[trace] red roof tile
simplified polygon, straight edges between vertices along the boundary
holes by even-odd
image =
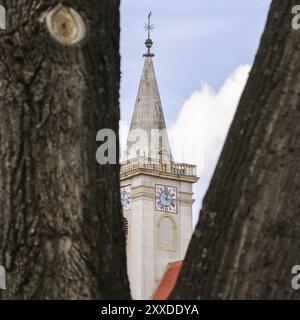
[[[177,261],[175,262],[169,263],[166,268],[166,270],[155,291],[152,297],[152,300],[167,300],[170,294],[174,288],[179,274],[182,266],[183,261]]]

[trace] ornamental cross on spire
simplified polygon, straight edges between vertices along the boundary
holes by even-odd
[[[144,53],[144,57],[153,57],[154,55],[155,54],[151,53],[151,50],[150,50],[153,44],[153,40],[152,42],[150,35],[152,31],[153,33],[154,27],[154,26],[155,25],[151,24],[151,20],[152,12],[150,12],[148,16],[148,24],[145,24],[144,28],[148,33],[148,38],[145,43],[146,47],[147,47],[148,51],[145,55]]]

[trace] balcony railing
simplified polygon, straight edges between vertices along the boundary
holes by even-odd
[[[128,173],[135,170],[142,169],[150,170],[160,172],[178,175],[184,176],[188,176],[197,177],[197,169],[195,165],[193,165],[171,162],[161,162],[160,160],[146,157],[140,157],[121,162],[121,175]]]

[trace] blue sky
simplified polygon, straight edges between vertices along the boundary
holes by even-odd
[[[147,35],[143,28],[147,20],[148,12],[152,11],[152,21],[155,27],[152,37],[154,44],[152,50],[155,54],[154,63],[165,116],[168,128],[173,132],[175,137],[186,128],[193,128],[198,132],[195,117],[200,117],[205,129],[199,131],[199,139],[189,143],[188,136],[180,143],[173,139],[173,149],[178,161],[193,162],[200,167],[201,182],[198,183],[194,191],[196,200],[195,211],[199,209],[204,194],[207,188],[233,116],[257,50],[266,21],[271,0],[190,0],[186,1],[174,0],[123,0],[121,6],[121,68],[122,72],[121,91],[121,119],[128,127],[131,119],[143,65],[143,54],[146,50],[144,45]],[[191,154],[188,158],[179,156],[182,154]],[[201,156],[193,156],[195,150]]]
[[[199,88],[202,80],[211,85],[214,89],[218,89],[229,74],[238,66],[244,64],[252,64],[265,23],[270,0],[190,0],[186,1],[178,0],[123,0],[121,6],[121,40],[122,72],[121,95],[122,119],[129,121],[132,113],[143,63],[142,55],[145,51],[144,43],[147,36],[142,27],[147,20],[147,14],[151,9],[153,13],[152,21],[156,27],[152,35],[154,43],[153,50],[156,55],[155,60],[156,71],[166,119],[169,123],[174,121],[184,102],[189,97],[191,93]]]

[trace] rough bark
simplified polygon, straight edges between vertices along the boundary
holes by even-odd
[[[57,5],[59,1],[41,0],[24,1],[3,1],[8,11],[8,29],[0,35],[0,160],[0,263],[7,269],[7,291],[0,291],[0,299],[91,299],[130,298],[126,269],[126,256],[119,196],[119,165],[97,165],[96,160],[96,132],[104,127],[118,132],[119,111],[118,107],[120,70],[119,55],[119,0],[77,0],[63,1],[63,4],[76,10],[85,21],[88,31],[85,41],[75,45],[64,45],[54,40],[48,32],[43,14]]]
[[[181,275],[172,296],[174,298],[199,299],[300,299],[300,292],[291,288],[291,270],[293,265],[300,264],[300,222],[299,218],[300,200],[300,117],[299,113],[300,97],[300,30],[293,30],[291,26],[293,6],[299,3],[295,0],[273,0],[267,23],[249,80],[245,89],[208,191],[205,197],[200,219],[190,245]]]

